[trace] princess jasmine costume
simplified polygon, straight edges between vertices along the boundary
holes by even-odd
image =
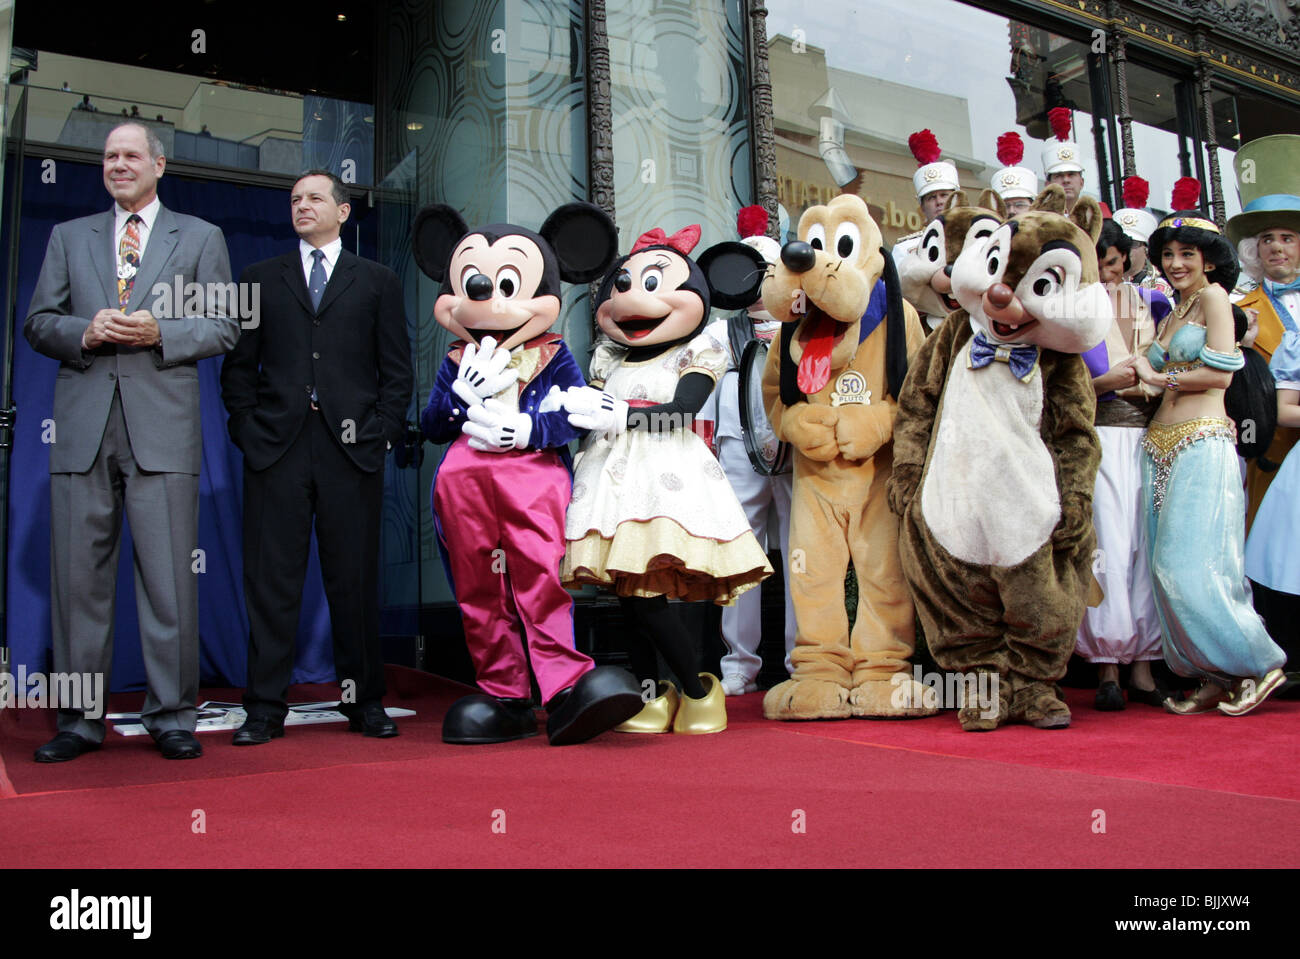
[[[1202,417],[1174,424],[1150,423],[1143,445],[1143,508],[1146,518],[1148,551],[1166,662],[1175,673],[1230,688],[1235,678],[1262,676],[1284,664],[1285,654],[1269,637],[1246,592],[1243,552],[1245,504],[1233,422],[1224,417]],[[1204,366],[1233,373],[1245,366],[1242,352],[1220,353],[1206,347],[1206,328],[1189,322],[1173,335],[1167,353],[1157,341],[1148,348],[1147,357],[1155,371],[1174,375]]]

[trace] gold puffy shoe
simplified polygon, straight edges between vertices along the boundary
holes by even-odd
[[[1230,716],[1240,716],[1249,713],[1285,683],[1286,675],[1281,668],[1276,668],[1259,679],[1249,678],[1241,681],[1234,690],[1234,695],[1231,700],[1218,703],[1217,707],[1220,712]]]
[[[699,677],[706,688],[706,695],[699,699],[694,699],[684,694],[680,696],[680,704],[673,722],[673,732],[680,734],[704,734],[720,732],[726,729],[727,723],[724,693],[719,678],[709,673],[700,673]]]
[[[1216,706],[1227,696],[1227,692],[1211,683],[1205,683],[1195,691],[1193,695],[1178,702],[1171,697],[1165,699],[1163,706],[1166,711],[1178,715],[1196,715],[1215,711]]]
[[[679,696],[675,686],[669,682],[660,680],[658,684],[659,696],[645,704],[637,714],[614,728],[615,732],[652,734],[668,733],[679,708]]]

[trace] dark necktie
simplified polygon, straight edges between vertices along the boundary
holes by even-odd
[[[318,249],[312,251],[313,262],[308,285],[309,293],[314,311],[318,310],[327,281],[324,265],[324,254]]]

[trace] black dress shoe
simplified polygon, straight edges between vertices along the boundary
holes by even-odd
[[[635,716],[645,704],[641,697],[641,689],[634,677],[625,670],[614,666],[598,666],[584,674],[572,687],[555,694],[547,704],[547,731],[550,744],[558,746],[584,742]]]
[[[155,741],[164,758],[169,759],[194,759],[202,756],[202,747],[193,733],[183,730],[169,730],[158,735]]]
[[[78,757],[84,753],[100,749],[102,745],[70,732],[60,732],[49,742],[35,750],[34,761],[48,763],[69,761]]]
[[[442,740],[447,744],[474,745],[502,743],[535,736],[538,732],[536,716],[529,701],[513,699],[500,699],[483,694],[473,694],[457,700],[450,708],[443,721]]]
[[[1163,708],[1164,701],[1172,694],[1157,681],[1152,690],[1143,690],[1132,686],[1128,686],[1128,702],[1133,703],[1139,703],[1158,708]]]
[[[1120,711],[1125,709],[1125,699],[1117,683],[1113,681],[1107,681],[1100,684],[1095,697],[1094,708],[1099,711]]]
[[[235,746],[262,744],[267,743],[272,739],[284,736],[284,727],[283,722],[276,722],[268,717],[257,716],[248,718],[234,735],[232,741]]]
[[[381,703],[371,703],[360,707],[360,713],[352,713],[349,717],[349,730],[355,732],[362,732],[364,736],[378,738],[390,738],[399,735],[397,724],[392,718],[388,717]]]

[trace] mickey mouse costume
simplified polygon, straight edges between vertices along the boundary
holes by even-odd
[[[504,223],[469,231],[457,211],[438,204],[421,211],[414,226],[415,257],[422,271],[445,286],[433,309],[438,322],[459,337],[444,361],[420,423],[424,436],[436,443],[451,443],[433,482],[433,510],[446,569],[461,609],[468,646],[483,693],[459,699],[444,719],[443,740],[457,745],[502,742],[537,734],[531,703],[530,664],[548,711],[547,732],[552,746],[585,741],[634,715],[643,703],[631,675],[614,667],[597,667],[574,647],[572,599],[560,583],[558,568],[564,549],[564,519],[570,496],[568,443],[580,436],[555,400],[560,391],[583,387],[582,373],[560,335],[548,332],[560,313],[560,281],[589,282],[600,276],[616,252],[616,232],[609,217],[591,204],[571,203],[552,212],[539,233]]]

